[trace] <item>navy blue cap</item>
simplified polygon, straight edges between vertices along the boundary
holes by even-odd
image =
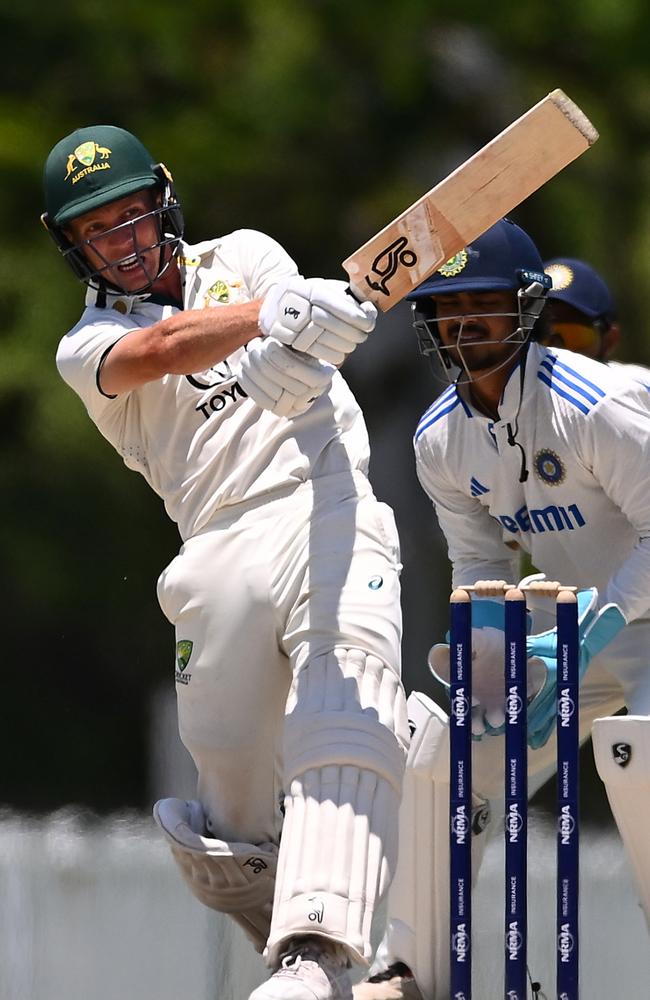
[[[573,307],[591,319],[602,318],[611,322],[616,318],[616,307],[612,294],[602,277],[586,262],[573,258],[557,257],[546,262],[544,268],[551,277],[553,284],[548,294],[548,299],[563,302]]]
[[[407,299],[413,301],[435,295],[462,292],[502,291],[515,291],[536,281],[550,289],[550,280],[544,273],[544,268],[540,253],[532,240],[525,231],[511,220],[506,218],[501,220],[444,264],[408,295]]]

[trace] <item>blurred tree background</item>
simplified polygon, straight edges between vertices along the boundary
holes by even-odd
[[[4,690],[0,746],[3,765],[0,802],[36,811],[78,801],[102,811],[125,806],[146,807],[150,693],[161,685],[173,687],[173,636],[156,603],[154,581],[179,547],[177,532],[144,481],[124,468],[55,371],[54,355],[59,339],[79,316],[83,293],[40,225],[42,165],[51,146],[74,128],[93,123],[115,123],[135,132],[173,172],[186,214],[187,236],[192,243],[244,226],[263,230],[285,245],[304,273],[341,277],[340,260],[546,93],[559,85],[581,106],[602,134],[596,146],[512,214],[534,237],[544,257],[560,254],[583,256],[606,274],[619,303],[625,334],[620,359],[650,363],[645,311],[650,272],[650,74],[647,55],[650,9],[640,0],[579,0],[567,7],[556,2],[442,4],[439,0],[404,0],[400,3],[332,0],[193,0],[189,3],[76,0],[53,6],[23,0],[0,11],[4,55],[0,69],[0,208],[3,238],[0,253],[0,489],[3,577]],[[426,685],[425,651],[445,630],[449,581],[445,547],[414,472],[410,441],[418,417],[439,390],[418,354],[407,307],[400,305],[382,319],[373,338],[346,365],[346,374],[366,413],[373,446],[371,473],[377,494],[395,508],[403,546],[406,687]]]

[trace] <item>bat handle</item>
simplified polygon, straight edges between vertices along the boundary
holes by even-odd
[[[358,288],[350,282],[345,292],[352,297],[356,302],[361,303],[367,300],[369,298],[363,294]]]

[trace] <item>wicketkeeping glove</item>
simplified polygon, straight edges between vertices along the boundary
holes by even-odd
[[[329,388],[333,376],[336,371],[336,367],[298,353],[271,338],[257,338],[249,342],[238,373],[238,382],[249,397],[260,407],[272,411],[275,415],[292,418],[306,411],[313,402]]]
[[[481,739],[483,735],[499,735],[505,731],[504,682],[505,611],[503,603],[486,600],[472,602],[472,733],[474,739]],[[545,632],[527,637],[528,744],[535,750],[548,742],[556,724],[557,674],[557,631],[555,627]],[[595,587],[577,593],[579,638],[579,674],[581,682],[590,662],[614,637],[627,622],[615,603],[597,610],[598,593]],[[449,644],[437,644],[429,652],[429,666],[434,675],[445,687],[449,688]]]
[[[258,320],[260,329],[265,336],[272,337],[284,344],[320,360],[339,366],[356,347],[365,341],[376,324],[377,308],[369,301],[357,302],[344,281],[317,278],[307,279],[295,276],[273,285],[262,302]]]
[[[505,722],[504,689],[505,612],[503,603],[487,599],[472,601],[472,737],[478,741],[485,735],[498,735],[503,732]],[[429,666],[434,676],[448,689],[450,673],[450,648],[447,642],[433,645],[428,655]],[[544,674],[541,668],[528,673],[528,698],[532,698],[542,683]],[[529,628],[531,623],[529,615],[528,622]]]
[[[528,669],[543,667],[544,673],[543,680],[528,707],[528,742],[532,749],[540,748],[549,740],[556,724],[557,675],[557,627],[527,638]],[[598,592],[595,587],[577,593],[579,638],[579,676],[581,682],[592,659],[599,654],[626,624],[626,619],[618,605],[611,603],[597,609]]]

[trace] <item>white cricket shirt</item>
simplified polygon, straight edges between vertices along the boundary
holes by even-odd
[[[144,328],[178,311],[174,306],[158,304],[147,296],[101,295],[91,289],[87,293],[85,310],[77,324],[60,342],[55,360],[61,375],[83,401],[92,420],[130,468],[140,472],[164,502],[169,517],[177,523],[183,540],[204,529],[218,509],[314,478],[351,469],[367,472],[369,456],[368,436],[361,410],[339,372],[335,374],[330,391],[318,399],[307,412],[289,421],[260,408],[246,396],[236,380],[236,367],[245,347],[208,370],[184,376],[168,375],[116,397],[107,397],[98,388],[97,373],[102,357],[119,339],[133,329]],[[277,242],[259,232],[241,229],[217,240],[192,245],[182,244],[179,257],[186,309],[218,308],[222,304],[248,301],[261,297],[280,279],[298,273],[295,263]]]
[[[509,579],[512,555],[505,542],[512,539],[530,554],[534,566],[552,579],[581,588],[597,586],[602,604],[615,601],[629,620],[647,616],[650,608],[650,390],[621,371],[566,350],[546,348],[533,342],[529,348],[521,394],[521,367],[514,369],[505,388],[497,421],[490,420],[461,399],[454,384],[441,394],[420,419],[414,441],[419,481],[432,500],[447,541],[455,585],[472,584],[478,579]],[[509,442],[510,430],[523,450],[528,477],[521,483],[522,451]]]

